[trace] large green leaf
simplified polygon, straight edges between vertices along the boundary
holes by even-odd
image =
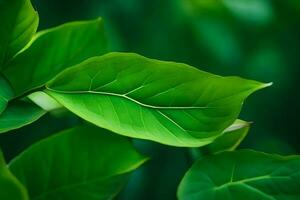
[[[251,125],[247,122],[237,119],[231,126],[226,129],[225,129],[224,133],[210,144],[204,147],[210,153],[217,153],[223,151],[229,150],[234,150],[240,144],[247,134],[249,130],[250,126]]]
[[[268,85],[253,81],[235,77],[223,77],[204,72],[190,66],[183,64],[153,60],[135,54],[125,53],[110,53],[103,56],[89,59],[63,72],[47,85],[47,92],[68,109],[88,121],[122,135],[155,141],[165,144],[179,146],[202,146],[211,142],[225,130],[228,126],[232,124],[239,114],[244,99],[253,92]]]
[[[3,200],[28,200],[28,195],[26,190],[24,187],[15,177],[9,170],[7,167],[3,157],[2,151],[0,149],[0,199]]]
[[[10,86],[6,80],[0,75],[0,114],[4,111],[9,101],[14,95],[12,90]]]
[[[0,115],[0,134],[14,129],[20,128],[31,123],[35,121],[41,117],[46,113],[46,111],[34,104],[30,102],[22,101],[21,100],[15,102],[7,107],[7,109],[1,114]]]
[[[273,155],[249,150],[243,150],[239,151],[233,151],[225,152],[210,156],[196,162],[191,169],[187,172],[179,186],[178,193],[179,200],[196,200],[200,199],[211,200],[235,200],[239,199],[256,200],[296,200],[300,199],[300,156],[289,156],[285,157],[277,155]]]
[[[18,95],[22,94],[27,91],[36,88],[41,87],[48,81],[64,69],[80,62],[92,56],[101,55],[106,52],[106,43],[104,35],[103,24],[101,19],[82,22],[75,22],[69,23],[53,28],[39,32],[28,48],[14,58],[9,64],[4,72]]]
[[[38,24],[38,14],[33,8],[31,4],[30,0],[0,0],[0,17],[1,21],[0,32],[0,71],[4,64],[8,61],[29,42],[32,37],[36,31]]]
[[[17,157],[10,163],[10,168],[12,172],[27,188],[31,200],[56,200],[60,199],[69,200],[99,200],[112,199],[120,190],[124,184],[128,173],[141,165],[147,159],[134,149],[130,142],[127,138],[107,133],[106,131],[95,126],[87,126],[70,129],[62,132],[44,140],[32,146]]]

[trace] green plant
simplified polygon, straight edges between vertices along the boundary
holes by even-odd
[[[38,17],[29,0],[0,0],[0,14],[2,22],[0,29],[0,134],[19,128],[35,121],[46,113],[65,108],[86,121],[90,122],[61,132],[32,145],[6,165],[2,153],[0,155],[0,199],[34,199],[111,199],[117,195],[126,182],[129,173],[145,162],[149,158],[137,152],[127,137],[150,140],[172,146],[187,147],[198,160],[183,178],[178,190],[178,199],[300,199],[300,156],[285,157],[248,150],[235,150],[248,131],[250,123],[237,119],[245,99],[254,92],[270,85],[237,77],[223,77],[204,72],[184,64],[154,60],[133,53],[108,53],[103,27],[101,19],[91,21],[67,23],[58,27],[35,33],[38,25]]]

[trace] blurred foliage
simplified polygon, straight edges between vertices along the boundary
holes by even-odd
[[[187,63],[207,71],[222,75],[236,75],[265,82],[274,82],[273,86],[250,97],[246,103],[241,114],[241,119],[254,122],[246,139],[241,146],[269,152],[287,154],[300,153],[300,130],[299,126],[300,98],[300,89],[298,81],[300,77],[300,61],[299,57],[300,47],[300,0],[294,0],[163,0],[84,0],[34,0],[33,4],[37,7],[41,20],[40,29],[48,28],[69,21],[75,20],[92,19],[100,16],[104,18],[111,51],[125,51],[136,52],[149,57]],[[135,140],[135,146],[153,158],[148,163],[133,174],[128,185],[118,198],[122,199],[175,199],[177,185],[184,173],[192,163],[192,159],[187,151],[179,148],[173,148],[145,141]],[[1,135],[0,144],[8,159],[14,156],[31,143],[56,131],[73,125],[79,122],[75,116],[48,114],[35,124],[26,127],[19,130]]]

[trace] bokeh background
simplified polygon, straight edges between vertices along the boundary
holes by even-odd
[[[246,101],[240,118],[245,120],[254,122],[248,135],[240,148],[252,148],[267,152],[285,154],[300,154],[300,85],[300,0],[294,0],[32,0],[40,16],[40,24],[39,29],[49,28],[69,21],[93,19],[101,16],[104,20],[111,51],[135,52],[151,58],[181,62],[189,64],[203,70],[225,76],[236,75],[265,82],[273,82],[273,86],[254,94]],[[136,147],[153,158],[149,162],[130,176],[128,185],[117,198],[121,200],[146,199],[170,200],[176,199],[176,188],[185,171],[189,168],[193,161],[187,149],[169,147],[151,142],[134,140]],[[0,144],[9,160],[33,142],[64,128],[81,122],[74,115],[48,114],[37,122],[12,133],[0,135]]]

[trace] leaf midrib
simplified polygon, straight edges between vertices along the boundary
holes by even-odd
[[[132,98],[123,94],[111,93],[111,92],[93,91],[89,90],[85,91],[69,91],[57,90],[47,87],[46,86],[47,90],[58,93],[71,94],[95,94],[104,95],[115,96],[123,98],[125,98],[144,107],[155,109],[204,109],[213,108],[215,107],[201,106],[155,106],[143,103]]]

